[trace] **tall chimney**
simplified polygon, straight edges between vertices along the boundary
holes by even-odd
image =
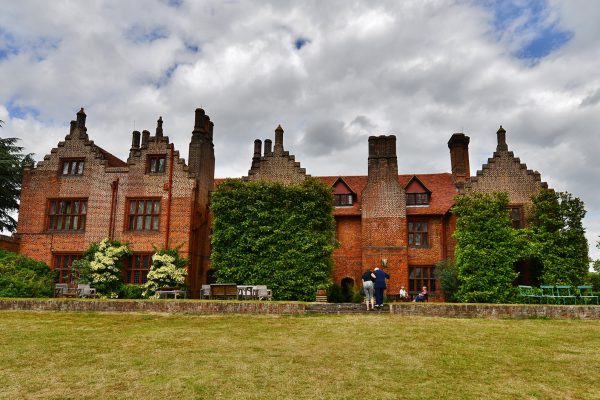
[[[162,117],[161,115],[157,121],[156,133],[156,137],[163,137],[163,126],[162,128],[163,122]]]
[[[460,183],[464,183],[470,176],[470,170],[468,146],[469,146],[470,138],[463,133],[454,133],[448,142],[448,146],[450,150],[451,162],[451,172],[455,182]]]
[[[138,131],[133,131],[132,134],[132,144],[131,148],[134,149],[139,149],[140,145],[140,132]]]
[[[264,156],[267,156],[271,154],[272,152],[272,143],[271,139],[265,139],[264,144]]]
[[[283,153],[283,135],[284,131],[281,126],[282,125],[278,125],[278,126],[275,130],[275,137],[274,152],[275,154],[279,154]]]
[[[260,139],[256,139],[254,142],[254,151],[252,161],[252,168],[257,167],[260,161],[261,155],[261,151],[262,143]]]
[[[147,148],[150,135],[150,132],[147,130],[143,130],[142,133],[142,140],[141,147],[146,148]]]
[[[81,131],[85,130],[86,115],[83,108],[81,108],[79,112],[77,114],[77,123],[78,129],[79,127]]]
[[[502,128],[501,124],[500,127],[498,131],[497,132],[497,147],[496,151],[508,151],[508,147],[506,141],[506,131]]]
[[[368,166],[368,180],[398,180],[398,169],[396,151],[396,139],[395,135],[381,135],[379,136],[370,136],[368,140],[369,147]]]

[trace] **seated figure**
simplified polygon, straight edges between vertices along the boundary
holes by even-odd
[[[399,293],[399,297],[400,301],[408,301],[409,299],[409,295],[407,291],[406,291],[404,286],[401,286]]]
[[[423,286],[421,292],[418,293],[414,301],[417,302],[422,302],[427,301],[428,297],[428,293],[427,288],[426,286]]]

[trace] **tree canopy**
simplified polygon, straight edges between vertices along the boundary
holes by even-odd
[[[589,267],[589,249],[582,221],[586,213],[583,202],[579,199],[566,192],[556,192],[552,190],[544,190],[532,198],[533,204],[529,224],[534,236],[534,257],[541,261],[542,269],[541,281],[547,284],[564,284],[576,286],[584,283]]]
[[[18,210],[23,168],[24,166],[33,162],[31,154],[22,154],[23,148],[16,145],[18,139],[14,138],[0,138],[0,230],[6,230],[12,232],[16,230],[17,223],[11,214]]]
[[[221,184],[211,196],[211,207],[214,218],[213,223],[211,263],[219,282],[232,282],[251,285],[264,284],[271,288],[275,299],[298,300],[314,300],[317,285],[329,283],[332,266],[332,253],[335,246],[335,223],[332,215],[333,197],[330,187],[310,178],[300,185],[286,185],[268,182],[245,182],[238,180],[228,180]]]

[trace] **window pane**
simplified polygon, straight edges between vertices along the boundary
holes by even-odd
[[[416,278],[421,278],[422,271],[421,271],[422,269],[418,267],[416,269]]]
[[[81,212],[79,213],[83,214],[86,214],[87,206],[87,200],[86,202],[85,200],[81,202]]]
[[[153,218],[149,215],[148,214],[145,218],[144,227],[146,229],[151,229],[151,218]]]
[[[65,212],[65,203],[64,201],[60,201],[59,203],[58,212],[60,214],[64,214]]]
[[[130,207],[129,211],[130,215],[135,214],[135,201],[130,201]]]
[[[138,230],[142,229],[143,217],[141,216],[139,216],[135,219],[137,220],[136,225],[136,229]]]
[[[79,161],[78,165],[77,174],[81,175],[83,173],[84,161]]]
[[[78,226],[79,218],[78,216],[74,216],[73,219],[73,229],[77,229],[79,228]]]
[[[149,172],[154,173],[152,172],[156,172],[157,169],[156,164],[157,160],[154,158],[150,158],[150,165]]]
[[[52,201],[50,207],[50,213],[51,215],[56,214],[56,202],[54,201]]]
[[[85,229],[86,220],[86,216],[84,215],[82,215],[80,219],[80,229],[83,230]]]
[[[137,214],[143,214],[144,212],[144,201],[138,201],[137,204],[138,204],[137,209]]]
[[[65,175],[67,175],[69,170],[69,162],[63,162],[62,174]]]
[[[59,230],[63,229],[63,221],[64,217],[62,216],[58,216],[57,218],[56,229]]]
[[[145,213],[147,214],[151,214],[152,212],[152,203],[154,203],[150,200],[147,200],[146,202],[146,206]]]
[[[156,214],[159,214],[160,212],[160,201],[155,201],[154,204],[154,212],[152,213]]]
[[[160,158],[159,161],[159,169],[158,167],[159,172],[164,172],[165,170],[165,162],[166,162],[165,158]]]
[[[70,216],[66,216],[65,219],[65,230],[67,230],[71,228],[71,218]]]
[[[157,216],[153,217],[153,222],[152,229],[154,230],[158,230],[159,228],[158,229],[159,218],[160,217]]]

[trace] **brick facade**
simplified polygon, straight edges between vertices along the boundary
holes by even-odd
[[[200,285],[209,280],[210,232],[209,193],[214,187],[213,124],[202,109],[196,109],[187,165],[163,131],[163,120],[159,117],[155,133],[134,131],[128,159],[123,162],[89,140],[85,124],[86,116],[82,109],[72,123],[69,134],[34,168],[27,168],[24,174],[18,226],[21,253],[52,265],[55,255],[80,254],[93,242],[109,237],[128,242],[136,254],[152,253],[155,248],[180,246],[181,255],[190,259],[188,282],[192,297],[198,295]],[[371,136],[368,141],[368,176],[322,176],[316,178],[332,188],[337,201],[333,212],[336,223],[336,235],[341,246],[334,251],[333,281],[339,284],[343,281],[358,284],[364,271],[384,264],[391,277],[389,291],[395,294],[402,285],[415,292],[424,284],[434,291],[438,290],[432,271],[437,262],[454,256],[455,243],[452,237],[457,222],[451,211],[455,196],[462,193],[508,191],[511,204],[527,208],[531,196],[547,185],[541,181],[539,173],[531,171],[507,148],[505,130],[498,130],[498,145],[496,151],[475,177],[470,177],[468,145],[469,137],[461,133],[454,133],[448,142],[451,172],[428,174],[398,174],[395,136]],[[302,182],[309,175],[283,146],[283,129],[279,125],[275,131],[275,147],[269,139],[255,141],[251,167],[245,180],[269,180],[289,184]],[[62,202],[86,201],[85,229],[58,229],[52,226],[52,206]],[[160,211],[150,215],[144,214],[143,224],[157,222],[151,229],[133,229],[129,217],[132,205],[139,206],[141,200],[159,203]]]
[[[163,136],[162,117],[158,119],[155,135],[151,136],[149,131],[134,131],[128,159],[124,162],[104,150],[89,139],[85,124],[86,116],[83,109],[77,114],[77,121],[72,121],[69,134],[34,168],[27,168],[24,173],[17,231],[21,239],[20,252],[54,267],[55,256],[63,254],[81,254],[92,243],[107,237],[128,243],[134,253],[153,253],[155,248],[180,247],[181,256],[191,259],[188,268],[188,282],[192,295],[197,294],[205,272],[208,255],[208,194],[214,180],[214,153],[212,141],[212,124],[202,109],[196,109],[196,121],[190,145],[190,167],[181,158],[167,136]],[[130,222],[130,212],[139,213],[137,206],[142,208],[140,218]],[[76,218],[64,216],[56,207],[65,207],[67,214],[77,214]],[[79,170],[72,172],[69,162],[82,163]],[[84,201],[86,206],[85,213],[81,208]],[[57,218],[52,213],[61,213]],[[67,226],[66,219],[71,219]]]
[[[509,152],[506,144],[505,131],[501,128],[498,132],[498,146],[494,155],[475,177],[471,177],[468,147],[470,138],[462,133],[454,133],[448,142],[451,173],[405,175],[398,173],[395,136],[373,136],[369,138],[368,176],[325,176],[315,177],[332,188],[335,196],[342,196],[334,209],[336,225],[336,236],[341,246],[333,254],[334,261],[333,280],[339,284],[350,279],[357,284],[361,281],[361,275],[366,269],[381,266],[384,259],[386,263],[385,270],[390,274],[389,291],[395,294],[401,285],[414,292],[424,284],[434,291],[439,289],[432,273],[432,267],[441,260],[454,257],[455,242],[452,236],[457,220],[451,212],[455,196],[463,193],[507,191],[512,205],[526,208],[531,202],[529,198],[547,185],[541,181],[539,173],[531,171]],[[261,140],[256,140],[252,164],[247,180],[262,179],[287,183],[298,182],[308,175],[288,152],[283,152],[282,139],[283,130],[276,130],[276,146],[281,152],[270,151],[271,141],[265,140],[265,152],[261,156]],[[426,227],[427,233],[413,231],[415,226]],[[410,239],[412,233],[426,243],[417,243],[416,238]],[[419,204],[420,199],[426,199],[428,204]],[[412,199],[411,204],[407,204],[408,197]]]

